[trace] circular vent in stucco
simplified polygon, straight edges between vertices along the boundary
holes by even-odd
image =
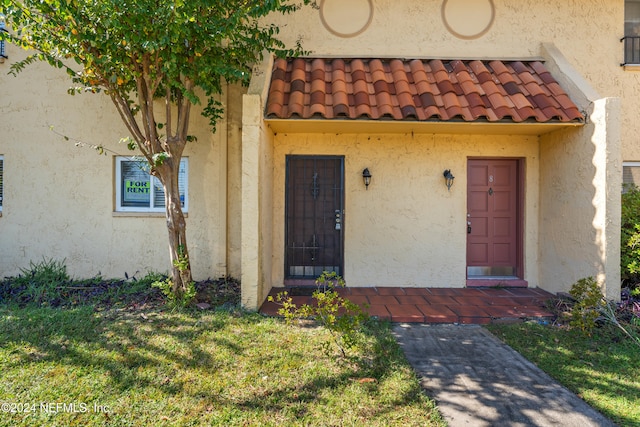
[[[493,23],[495,15],[495,8],[493,0],[444,0],[441,8],[442,18],[446,27],[454,36],[464,39],[473,39],[478,38],[485,34],[490,28]]]
[[[320,18],[325,28],[332,33],[340,37],[353,37],[365,31],[372,21],[373,15],[373,5],[371,0],[322,0],[320,4]]]

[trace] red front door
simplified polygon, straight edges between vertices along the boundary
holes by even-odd
[[[515,159],[469,159],[468,163],[467,236],[467,278],[516,278],[521,275],[519,265],[520,261],[519,214],[519,161]]]

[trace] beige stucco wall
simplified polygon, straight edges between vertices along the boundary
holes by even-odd
[[[466,168],[468,156],[523,158],[525,162],[525,219],[527,232],[525,238],[525,277],[532,286],[539,286],[537,269],[539,153],[538,136],[506,135],[440,135],[415,133],[395,134],[294,134],[278,133],[275,139],[274,158],[273,270],[272,281],[276,285],[284,280],[284,217],[285,159],[288,154],[345,155],[345,208],[344,221],[345,243],[345,278],[349,286],[464,287],[466,282]],[[456,178],[451,191],[447,191],[442,173],[446,169],[451,169]],[[373,175],[369,189],[365,190],[361,172],[366,166]]]
[[[540,152],[541,176],[541,229],[540,262],[541,279],[549,291],[566,291],[576,280],[589,276],[597,279],[608,298],[619,299],[620,285],[619,249],[620,233],[620,193],[622,172],[619,146],[620,142],[619,110],[620,104],[618,99],[600,99],[594,101],[589,113],[590,123],[578,130],[557,132],[541,137]]]
[[[107,96],[87,94],[71,96],[65,92],[70,85],[65,73],[43,64],[34,64],[17,77],[7,76],[10,60],[0,65],[0,85],[2,92],[0,107],[0,155],[4,155],[4,203],[0,224],[0,276],[16,274],[31,261],[37,262],[45,258],[65,259],[71,274],[77,277],[88,277],[99,273],[107,277],[123,277],[125,273],[139,277],[150,270],[163,272],[168,270],[169,262],[166,223],[162,214],[150,216],[130,216],[114,213],[114,153],[132,155],[118,140],[128,133]],[[215,277],[226,273],[226,199],[227,167],[226,132],[211,133],[207,122],[196,110],[192,116],[191,128],[198,141],[189,145],[185,153],[189,158],[189,209],[187,221],[187,232],[195,278]],[[56,131],[91,144],[103,144],[108,151],[106,156],[100,156],[93,149],[80,147],[51,131],[48,126],[53,126]],[[8,46],[11,61],[22,55],[14,46]],[[226,129],[224,120],[219,123],[219,129]]]

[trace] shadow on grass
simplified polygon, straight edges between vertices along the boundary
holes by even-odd
[[[640,425],[640,383],[638,375],[640,368],[640,349],[612,325],[607,325],[597,330],[591,338],[576,330],[571,330],[528,324],[522,325],[492,326],[490,330],[531,361],[586,401],[592,406],[621,426],[632,426]]]
[[[95,312],[92,307],[82,307],[77,309],[25,308],[2,313],[0,337],[3,347],[15,345],[13,352],[14,360],[8,363],[7,368],[22,366],[26,363],[51,362],[105,371],[121,391],[134,387],[146,387],[153,386],[152,382],[136,374],[136,368],[144,366],[171,366],[175,369],[189,369],[203,366],[214,367],[218,365],[212,356],[216,348],[227,353],[241,354],[245,349],[232,340],[214,335],[205,345],[210,348],[205,351],[203,343],[196,342],[198,335],[203,333],[224,330],[228,323],[226,314],[203,317],[180,313],[120,311]],[[258,321],[247,317],[241,321],[245,324]]]
[[[330,412],[339,414],[344,408],[344,401],[354,401],[349,411],[362,411],[361,417],[381,417],[413,404],[411,411],[425,411],[425,399],[416,383],[398,386],[393,394],[384,389],[384,384],[404,368],[400,351],[388,332],[371,330],[368,338],[378,353],[367,367],[348,360],[339,361],[319,350],[321,340],[328,338],[315,328],[294,328],[277,319],[268,319],[256,314],[221,311],[170,313],[158,311],[145,312],[129,310],[96,312],[91,306],[72,309],[33,308],[11,309],[0,306],[0,369],[8,375],[28,368],[31,378],[45,378],[58,367],[76,381],[75,387],[80,395],[104,397],[111,406],[128,400],[145,399],[158,405],[165,405],[164,401],[177,401],[178,406],[200,405],[201,415],[184,415],[184,417],[210,417],[210,421],[222,411],[228,415],[240,411],[237,416],[250,423],[263,419],[270,420],[275,413],[284,420],[310,417],[316,422],[323,405],[334,405]],[[20,397],[20,391],[30,387],[15,380],[6,393]],[[358,401],[373,400],[360,408]],[[61,389],[58,399],[68,398]],[[28,395],[32,400],[41,396]]]

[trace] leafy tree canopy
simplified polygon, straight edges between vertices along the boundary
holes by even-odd
[[[299,46],[288,50],[276,37],[279,27],[261,23],[260,19],[272,12],[290,13],[300,6],[275,0],[182,0],[171,1],[149,0],[2,0],[1,12],[15,31],[2,35],[10,41],[35,52],[26,59],[12,65],[13,73],[19,72],[27,65],[37,60],[43,60],[59,68],[65,68],[77,85],[73,90],[106,91],[110,96],[128,100],[134,93],[147,92],[154,97],[165,97],[169,90],[173,100],[180,102],[182,96],[192,103],[200,103],[194,88],[201,88],[208,101],[208,107],[205,111],[214,127],[220,111],[210,97],[221,92],[223,81],[240,81],[246,83],[250,77],[250,66],[260,59],[264,48],[282,55],[294,55],[300,52]],[[134,114],[143,107],[134,99],[128,103]],[[73,60],[82,67],[79,72],[69,60]]]
[[[191,272],[186,243],[186,225],[180,204],[178,184],[178,168],[185,145],[191,138],[188,133],[191,106],[207,99],[203,111],[214,128],[223,108],[215,99],[215,95],[221,93],[224,82],[248,82],[253,64],[260,60],[265,49],[280,55],[294,56],[302,52],[299,45],[288,49],[277,37],[279,29],[265,18],[271,13],[290,13],[302,5],[278,0],[0,0],[0,13],[8,23],[10,32],[0,32],[0,38],[29,50],[30,55],[10,67],[14,74],[23,70],[27,65],[40,60],[67,71],[74,84],[69,93],[102,92],[110,96],[129,132],[128,147],[133,150],[138,149],[150,163],[150,173],[158,177],[164,186],[172,266],[172,283],[176,292],[184,292],[191,280]],[[153,102],[159,98],[164,98],[164,105]],[[160,104],[160,115],[154,108]],[[297,0],[305,4],[311,0]]]

